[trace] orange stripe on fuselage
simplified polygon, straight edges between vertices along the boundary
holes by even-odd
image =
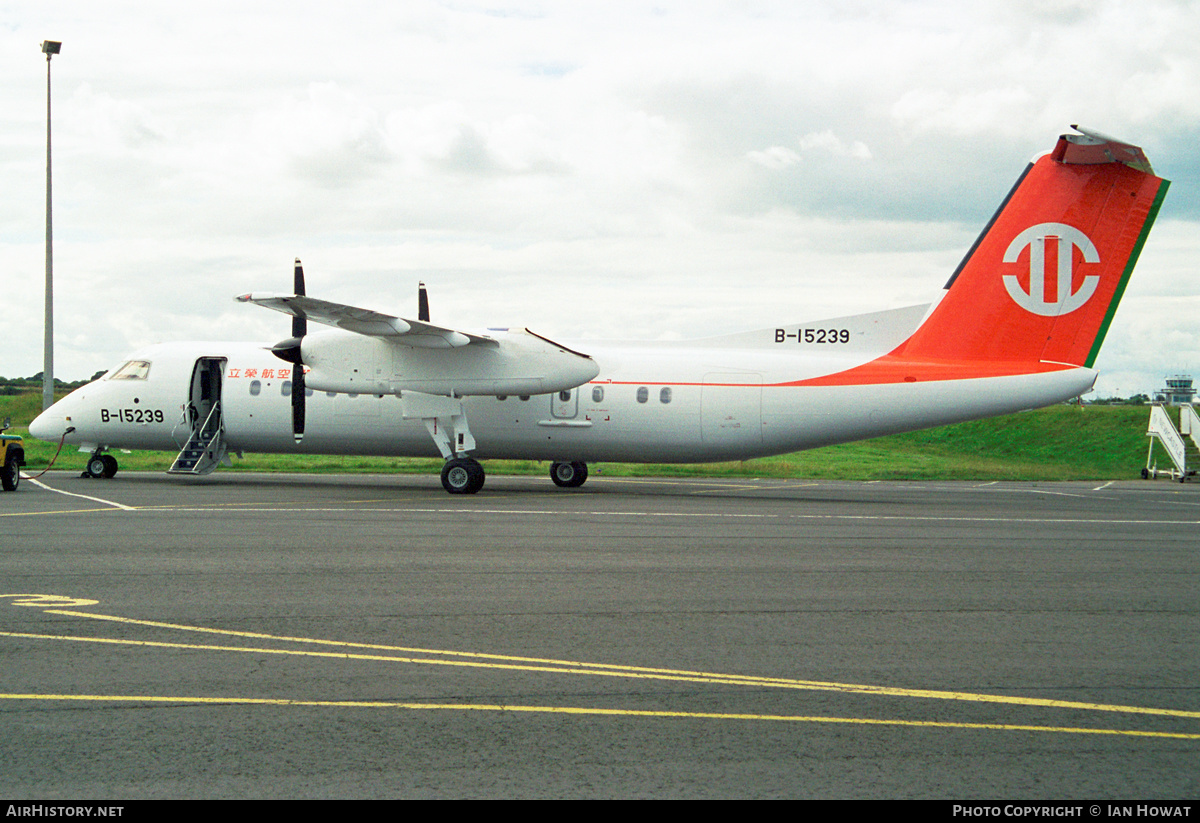
[[[1044,362],[915,360],[889,354],[863,365],[838,373],[775,385],[812,387],[821,386],[855,386],[979,379],[1047,373],[1077,368],[1068,364]]]
[[[891,353],[875,360],[847,370],[817,377],[771,383],[745,383],[689,381],[631,380],[614,381],[596,380],[590,384],[603,387],[625,385],[634,386],[753,387],[757,388],[798,387],[861,386],[978,379],[1048,373],[1080,368],[1074,365],[1048,362],[911,360]]]

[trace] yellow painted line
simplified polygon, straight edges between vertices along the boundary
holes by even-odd
[[[282,642],[301,643],[405,653],[401,655],[292,650],[264,647],[209,645],[9,632],[0,631],[1,636],[161,648],[284,655],[309,657],[451,666],[456,667],[700,683],[942,700],[1200,719],[1200,711],[1195,711],[1014,696],[764,677],[710,672],[640,667],[406,647],[355,643],[206,628],[60,610],[46,609],[47,613],[93,618],[160,628],[184,630]],[[471,659],[440,659],[436,657],[415,657],[411,654]]]
[[[11,593],[9,594],[0,594],[0,598],[14,598],[11,605],[44,608],[48,606],[71,607],[83,607],[98,604],[100,601],[82,598],[76,598],[59,595],[28,593]]]
[[[203,633],[270,641],[402,653],[407,656],[342,652],[311,652],[260,647],[227,646],[4,632],[0,636],[19,637],[210,651],[242,652],[409,663],[552,673],[695,682],[943,700],[1176,717],[1192,719],[1200,718],[1200,712],[1147,707],[939,690],[902,688],[860,684],[817,681],[622,665],[377,644],[371,644],[220,629],[75,611],[47,606],[72,607],[95,605],[97,601],[58,595],[34,594],[0,594],[0,598],[14,597],[13,605],[44,608],[45,613],[163,629]],[[437,657],[461,658],[448,661]]]
[[[109,513],[121,511],[107,506],[99,506],[94,508],[63,510],[53,510],[22,512],[6,512],[0,513],[0,517],[27,517],[51,515],[61,515],[87,513]]]
[[[265,654],[303,657],[384,662],[394,662],[472,668],[564,674],[572,674],[672,681],[712,683],[731,685],[774,685],[768,682],[749,679],[737,676],[708,675],[701,673],[686,673],[675,675],[641,672],[629,669],[601,669],[567,663],[563,665],[510,662],[505,663],[464,660],[450,660],[379,654],[283,649],[255,646],[232,646],[177,643],[170,642],[0,631],[0,636],[16,638],[56,640],[107,645],[201,651]]]
[[[552,658],[543,658],[380,644],[373,644],[230,630],[145,620],[60,609],[45,609],[46,613],[74,617],[79,617],[159,628],[273,641],[431,655],[547,665],[577,669],[593,669],[652,674],[700,676],[767,684],[774,682],[795,683],[800,681],[781,680],[756,676],[698,672],[683,670],[576,661]],[[85,606],[97,602],[80,600],[76,602],[44,602],[13,603],[17,605],[40,605]],[[0,598],[10,596],[52,598],[57,596],[47,595],[0,595]]]
[[[157,704],[197,704],[227,706],[248,705],[291,707],[358,708],[386,708],[410,710],[564,714],[580,716],[751,721],[840,724],[896,727],[1100,735],[1191,740],[1200,740],[1200,734],[1017,724],[999,724],[892,719],[739,713],[696,712],[659,710],[610,709],[585,707],[512,705],[507,704],[433,703],[382,701],[328,701],[263,698],[115,695],[19,694],[0,694],[3,700],[106,702]]]

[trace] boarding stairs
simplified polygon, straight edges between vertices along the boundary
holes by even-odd
[[[1187,478],[1196,476],[1200,461],[1200,418],[1192,406],[1187,404],[1181,405],[1179,414],[1180,426],[1176,428],[1164,405],[1152,405],[1147,435],[1150,439],[1146,466],[1142,471],[1143,479],[1157,478],[1161,475],[1184,482]],[[1157,441],[1173,463],[1173,468],[1159,469],[1153,447]]]
[[[167,473],[199,475],[207,474],[213,471],[226,455],[226,447],[223,438],[223,425],[219,402],[213,404],[206,418],[193,429],[188,440],[169,469]]]

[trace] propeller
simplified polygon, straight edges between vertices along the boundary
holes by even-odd
[[[273,354],[283,360],[293,363],[291,384],[292,418],[293,436],[298,445],[303,439],[305,423],[306,391],[304,373],[304,365],[301,358],[301,345],[303,337],[307,334],[307,319],[302,316],[292,316],[292,337],[281,342],[270,348]],[[294,276],[294,295],[299,296],[306,296],[302,263],[298,257],[295,261]]]
[[[304,434],[306,407],[306,390],[301,348],[303,339],[307,332],[307,318],[293,315],[291,337],[272,346],[270,350],[276,357],[293,364],[291,384],[292,416],[293,435],[297,445],[301,442]],[[428,296],[425,284],[420,281],[418,291],[418,320],[430,323],[430,316]],[[298,257],[295,261],[294,278],[294,295],[299,296],[306,296],[304,277],[301,261]]]

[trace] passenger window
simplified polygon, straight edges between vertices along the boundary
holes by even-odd
[[[644,386],[638,388],[636,397],[638,403],[645,404],[648,400],[648,388]]]
[[[663,387],[660,392],[660,402],[663,404],[667,404],[671,402],[672,396],[672,391],[670,387]]]
[[[260,394],[262,385],[260,380],[256,379],[250,382],[249,387],[249,392],[251,396],[257,396]]]
[[[592,395],[592,399],[594,403],[599,403],[603,401],[604,396],[604,392],[603,387],[597,386],[593,388]]]
[[[559,392],[559,398],[561,402],[569,402],[571,399],[571,390],[564,390]]]
[[[290,381],[285,380],[281,384],[281,395],[284,397],[290,397],[292,385]]]

